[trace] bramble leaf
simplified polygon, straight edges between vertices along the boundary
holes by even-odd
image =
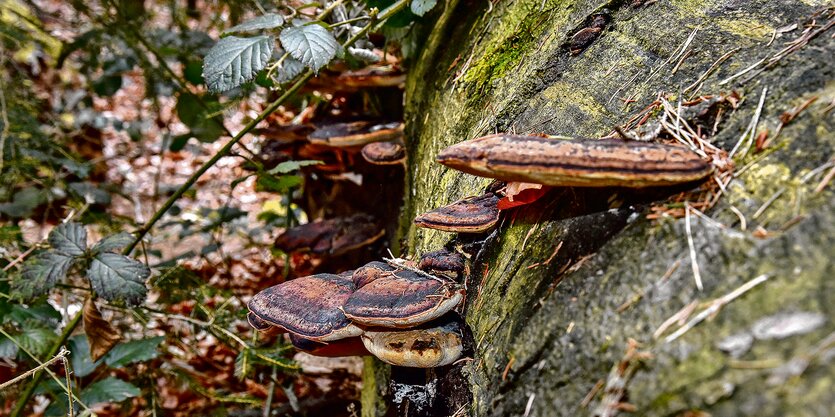
[[[97,242],[92,248],[92,252],[96,253],[114,251],[125,247],[133,241],[133,235],[126,232],[121,232],[119,233],[105,237]]]
[[[437,3],[437,0],[412,0],[410,4],[410,8],[413,13],[418,16],[422,16],[433,8],[434,8]]]
[[[323,27],[316,24],[300,26],[288,27],[282,30],[279,37],[284,49],[288,51],[292,57],[316,71],[328,64],[336,55],[341,46],[328,30]]]
[[[262,15],[232,27],[223,32],[224,35],[230,33],[244,32],[258,30],[275,28],[283,25],[285,21],[282,15],[273,13],[267,13],[269,14]]]
[[[132,363],[146,361],[157,357],[159,344],[164,340],[164,337],[155,337],[137,340],[119,344],[112,348],[109,353],[105,356],[105,361],[108,366],[118,368]]]
[[[75,258],[54,250],[49,250],[39,254],[34,257],[27,260],[20,276],[13,280],[12,285],[12,291],[20,296],[24,299],[30,299],[46,293],[60,280],[65,278]]]
[[[48,240],[52,248],[70,256],[77,257],[85,254],[87,247],[87,233],[85,227],[79,223],[71,222],[67,222],[59,225],[52,230],[49,235]]]
[[[134,306],[140,304],[145,298],[147,291],[144,283],[150,274],[150,270],[145,264],[123,255],[105,252],[96,254],[87,272],[88,277],[96,293],[109,301],[123,300],[129,305]]]
[[[204,59],[203,75],[209,90],[217,92],[231,90],[254,78],[259,71],[265,68],[272,54],[274,43],[273,38],[269,36],[260,36],[245,38],[231,36],[220,39],[211,49]]]
[[[82,402],[89,406],[101,403],[114,402],[120,402],[126,399],[138,396],[142,392],[139,388],[123,380],[113,377],[109,377],[91,384],[83,389],[80,394],[80,398]]]

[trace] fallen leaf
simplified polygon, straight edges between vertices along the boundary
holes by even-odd
[[[85,303],[83,310],[84,329],[90,345],[90,352],[91,358],[95,361],[107,354],[121,339],[121,337],[117,330],[111,326],[109,322],[104,319],[92,299],[88,299]]]

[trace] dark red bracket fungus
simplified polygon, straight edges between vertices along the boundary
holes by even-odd
[[[428,273],[445,277],[450,279],[457,280],[463,276],[465,269],[465,261],[461,254],[444,249],[424,254],[420,259],[418,266],[419,269]]]
[[[498,202],[500,198],[493,193],[488,193],[481,196],[465,198],[448,205],[430,211],[417,216],[414,221],[417,226],[450,232],[469,233],[478,233],[486,231],[493,227],[498,222],[499,216]]]
[[[316,341],[332,341],[357,336],[362,333],[361,329],[352,324],[342,311],[342,307],[353,293],[355,288],[352,281],[341,276],[332,274],[317,274],[312,276],[298,278],[263,290],[255,295],[248,304],[250,312],[262,320],[296,335]]]
[[[276,239],[276,247],[284,252],[309,251],[319,255],[326,254],[336,256],[372,243],[381,238],[385,233],[374,217],[366,214],[357,214],[349,217],[321,220],[294,227],[285,231]]]
[[[385,123],[378,123],[367,121],[360,121],[356,122],[341,123],[325,125],[318,128],[308,136],[309,141],[314,144],[335,147],[347,147],[364,145],[372,142],[385,141],[392,141],[402,139],[403,135],[403,124],[399,122]]]
[[[289,337],[291,344],[297,349],[301,351],[315,356],[326,357],[365,356],[370,354],[359,337],[352,337],[336,341],[325,343],[318,342],[298,336],[290,333]]]
[[[373,261],[353,271],[352,278],[353,282],[356,288],[360,288],[382,277],[386,277],[391,275],[398,270],[398,269],[384,262],[377,261]]]
[[[682,146],[655,143],[584,139],[568,140],[505,134],[495,134],[463,142],[446,148],[436,157],[439,163],[470,174],[509,181],[521,181],[553,186],[574,186],[595,187],[618,186],[636,188],[679,184],[703,179],[711,173],[713,168],[697,154]]]
[[[463,332],[460,322],[456,320],[441,320],[441,323],[435,322],[417,328],[404,330],[374,329],[366,331],[361,337],[363,343],[369,352],[384,362],[397,366],[424,368],[430,368],[448,365],[459,359],[463,352]]]
[[[247,320],[251,327],[260,332],[264,332],[273,328],[273,325],[261,319],[251,311],[247,315]]]
[[[354,322],[362,325],[401,328],[410,327],[433,320],[452,310],[462,301],[465,293],[464,289],[451,282],[445,280],[429,278],[413,271],[403,270],[387,276],[382,276],[358,289],[348,299],[343,308],[345,315]]]
[[[374,142],[365,145],[361,151],[363,158],[368,162],[375,165],[402,165],[406,159],[406,153],[405,149],[401,144],[394,142]]]

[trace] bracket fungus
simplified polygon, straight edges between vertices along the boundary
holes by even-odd
[[[369,352],[383,361],[392,365],[407,367],[429,368],[442,366],[450,364],[459,359],[463,352],[463,330],[460,321],[454,319],[445,319],[412,329],[403,330],[375,329],[366,331],[361,337],[363,343]]]
[[[291,333],[289,337],[291,344],[298,350],[315,356],[328,357],[359,356],[364,356],[370,354],[359,337],[351,337],[335,341],[324,343],[311,340]]]
[[[374,242],[381,238],[385,233],[374,217],[366,214],[358,214],[347,217],[321,220],[290,228],[280,235],[276,240],[276,247],[285,252],[302,251],[306,250],[317,254],[340,255],[357,248],[365,246]]]
[[[360,335],[362,331],[349,320],[342,311],[342,307],[355,290],[352,280],[333,274],[317,274],[312,276],[298,278],[263,290],[255,295],[248,304],[249,309],[257,318],[301,337],[315,341],[332,341]]]
[[[433,320],[452,310],[463,300],[465,291],[456,284],[446,280],[430,278],[409,270],[401,270],[387,276],[382,276],[358,289],[347,300],[343,308],[345,315],[351,320],[362,325],[401,328],[410,327]]]
[[[488,193],[481,196],[465,198],[449,205],[438,208],[419,215],[414,220],[416,226],[451,232],[470,233],[479,233],[490,229],[498,222],[499,216],[498,203],[500,199],[495,193]]]
[[[386,123],[380,123],[368,121],[356,121],[358,122],[339,123],[320,126],[308,136],[309,141],[314,144],[335,147],[347,147],[364,145],[372,142],[400,140],[403,136],[403,123],[398,122]]]
[[[431,274],[437,275],[456,280],[463,276],[465,269],[465,261],[461,254],[443,249],[424,254],[420,259],[418,266],[419,269]]]
[[[521,181],[553,186],[575,186],[594,187],[617,186],[637,188],[679,184],[703,179],[712,172],[713,166],[685,147],[657,143],[635,142],[602,139],[598,140],[582,139],[564,140],[531,136],[524,136],[505,134],[494,134],[453,145],[442,151],[437,158],[438,163],[470,174],[509,181]]]
[[[363,158],[368,162],[375,165],[396,165],[403,164],[406,159],[406,153],[405,149],[401,144],[394,142],[374,142],[365,145],[361,151]]]
[[[356,288],[360,288],[382,277],[385,277],[393,274],[398,269],[386,263],[378,261],[373,261],[353,271],[352,278],[354,284]]]
[[[257,315],[250,311],[247,315],[247,320],[251,327],[260,332],[264,332],[273,328],[272,324],[259,318]]]

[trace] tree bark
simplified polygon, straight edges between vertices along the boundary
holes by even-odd
[[[542,133],[580,137],[603,137],[665,93],[673,102],[694,96],[738,92],[743,99],[736,111],[725,115],[711,143],[730,151],[755,116],[765,89],[758,130],[768,130],[771,141],[767,149],[736,161],[737,174],[715,207],[706,213],[714,222],[690,215],[691,252],[685,218],[647,219],[649,206],[683,190],[555,189],[535,204],[504,212],[496,234],[484,243],[482,256],[472,261],[464,316],[473,336],[472,360],[458,366],[468,386],[436,391],[436,402],[453,395],[470,415],[611,415],[632,410],[639,415],[831,415],[835,410],[832,388],[835,381],[835,290],[835,182],[825,185],[835,151],[835,43],[832,7],[823,2],[661,1],[657,2],[517,0],[495,3],[449,0],[435,11],[436,20],[408,76],[406,111],[409,163],[398,243],[402,253],[414,256],[451,245],[452,234],[413,227],[413,216],[461,198],[481,194],[490,181],[447,169],[433,161],[440,150],[454,143],[495,132]],[[762,275],[762,281],[671,342],[666,340],[678,323],[655,339],[656,328],[687,306],[696,308],[685,323],[708,305]],[[386,414],[381,402],[390,393],[380,364],[367,361],[366,374],[375,376],[364,388],[363,416]],[[568,41],[605,7],[611,20],[596,40],[576,56],[569,51]],[[767,63],[792,41],[804,36],[819,30],[807,43],[766,68]],[[817,96],[816,100],[776,134],[783,114]],[[695,285],[691,254],[696,258],[704,290]],[[760,65],[742,75],[732,77],[765,58]],[[684,90],[703,81],[698,93]]]

